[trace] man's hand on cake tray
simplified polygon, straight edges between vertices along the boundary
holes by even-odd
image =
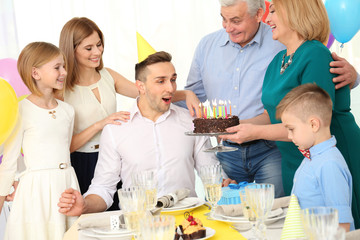
[[[349,85],[351,90],[354,85],[356,81],[357,77],[357,73],[354,67],[344,58],[339,57],[335,52],[332,52],[332,57],[334,61],[330,62],[330,68],[331,66],[330,72],[338,75],[337,77],[333,78],[333,82],[336,84],[335,87],[337,89],[341,88],[347,85]]]
[[[196,117],[201,117],[200,111],[199,107],[200,101],[194,92],[193,92],[189,90],[185,90],[186,96],[186,103],[187,107],[190,112],[191,116],[195,117],[196,114]]]
[[[62,193],[58,204],[60,214],[61,213],[68,216],[80,216],[82,213],[85,206],[85,202],[80,192],[71,188],[70,188],[68,189],[67,189]]]
[[[19,181],[14,181],[12,186],[14,187],[14,191],[10,194],[6,196],[5,201],[13,201],[14,199],[18,184],[19,184]]]
[[[237,184],[237,182],[236,181],[229,178],[225,179],[223,179],[222,186],[222,187],[226,187],[230,184]]]
[[[101,130],[108,124],[110,124],[121,125],[121,122],[127,122],[130,118],[130,113],[126,111],[120,111],[112,114],[100,121],[96,123],[99,129]]]
[[[221,135],[218,137],[224,140],[228,140],[241,144],[245,142],[252,141],[257,139],[255,134],[257,130],[257,125],[252,124],[248,123],[243,123],[236,126],[232,127],[226,129],[226,131],[230,133],[235,133],[233,134],[225,135]]]

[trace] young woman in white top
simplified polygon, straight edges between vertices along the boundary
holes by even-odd
[[[19,103],[19,118],[15,129],[4,145],[3,161],[0,165],[0,212],[3,205],[5,197],[9,192],[15,178],[17,167],[17,160],[22,148],[24,153],[24,162],[27,169],[19,175],[19,182],[7,223],[4,239],[9,240],[19,239],[26,240],[61,240],[63,235],[76,219],[59,213],[57,204],[59,197],[64,190],[72,186],[79,189],[75,172],[70,163],[70,145],[72,136],[74,120],[74,110],[72,106],[59,100],[55,99],[55,92],[60,91],[64,88],[66,76],[65,63],[65,57],[57,47],[52,44],[43,42],[35,42],[27,45],[22,51],[18,60],[18,68],[21,78],[32,93]]]
[[[113,70],[104,67],[102,56],[104,49],[104,38],[102,33],[98,26],[92,21],[86,17],[78,18],[76,17],[67,22],[62,29],[60,37],[60,48],[65,54],[69,62],[68,69],[68,80],[66,86],[64,97],[64,101],[72,105],[75,109],[75,118],[74,133],[71,145],[71,162],[75,169],[80,185],[81,193],[85,193],[89,186],[93,177],[98,155],[100,135],[103,128],[106,124],[122,124],[117,120],[126,121],[129,119],[129,113],[124,111],[116,112],[116,92],[125,96],[134,98],[138,96],[138,91],[135,84]],[[198,109],[199,101],[194,93],[190,91],[178,91],[172,101],[187,100],[187,104],[192,114],[194,113],[193,109]],[[118,209],[118,203],[115,195],[113,206],[109,210]]]

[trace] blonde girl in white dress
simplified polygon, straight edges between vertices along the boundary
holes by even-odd
[[[28,239],[35,240],[61,240],[66,230],[72,225],[76,218],[66,216],[59,213],[57,205],[59,197],[64,190],[70,187],[79,189],[75,173],[70,163],[70,146],[74,121],[74,110],[72,106],[54,98],[54,94],[63,90],[67,73],[65,69],[66,65],[65,57],[57,47],[49,43],[41,42],[35,42],[27,45],[22,51],[18,60],[18,70],[22,79],[31,92],[29,96],[19,103],[19,117],[17,125],[11,136],[6,142],[4,148],[3,162],[0,166],[0,209],[2,208],[5,198],[9,193],[11,187],[15,180],[17,165],[17,160],[22,147],[26,169],[18,176],[19,181],[8,221],[6,226],[5,235],[5,240],[24,240]]]

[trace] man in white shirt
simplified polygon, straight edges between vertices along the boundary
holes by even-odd
[[[186,136],[184,132],[193,131],[192,118],[187,110],[170,103],[176,89],[176,81],[177,75],[171,60],[171,55],[165,52],[159,52],[151,55],[140,63],[136,64],[135,70],[136,84],[140,94],[130,112],[130,120],[120,125],[108,125],[104,128],[101,136],[99,157],[92,183],[83,198],[79,192],[68,188],[62,195],[58,204],[60,212],[67,215],[79,215],[83,213],[98,212],[106,210],[113,203],[113,196],[116,191],[116,185],[121,178],[124,188],[131,186],[131,175],[135,172],[155,169],[158,180],[158,196],[163,195],[185,187],[191,190],[190,196],[196,196],[195,189],[195,177],[194,168],[198,170],[200,166],[218,163],[215,154],[202,151],[210,146],[209,137],[194,137]]]

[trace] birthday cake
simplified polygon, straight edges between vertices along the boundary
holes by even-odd
[[[217,133],[226,132],[225,129],[239,124],[239,120],[238,116],[228,116],[224,118],[223,117],[219,118],[197,118],[193,120],[194,126],[194,133]]]
[[[181,225],[179,225],[182,235],[181,236],[183,240],[187,240],[204,238],[206,235],[206,229],[204,228],[202,223],[200,219],[193,217],[189,212],[185,212],[184,214],[185,218]]]

